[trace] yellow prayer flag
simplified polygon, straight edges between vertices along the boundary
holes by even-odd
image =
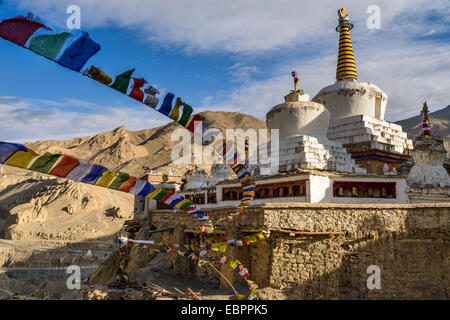
[[[151,199],[161,192],[164,189],[160,188],[156,188],[155,190],[147,195],[146,198],[150,198]]]
[[[108,170],[104,172],[101,177],[96,184],[96,186],[106,187],[116,178],[116,174],[112,171],[110,170]]]
[[[32,150],[28,150],[27,152],[23,151],[18,151],[11,156],[4,164],[16,167],[27,169],[31,161],[39,155]]]
[[[183,199],[183,200],[176,204],[175,207],[178,208],[179,208],[183,205],[189,202],[191,202],[187,199]],[[160,189],[159,187],[158,189]]]

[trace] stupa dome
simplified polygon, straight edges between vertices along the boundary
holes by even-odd
[[[186,182],[184,186],[183,187],[184,190],[193,190],[200,189],[206,187],[206,180],[208,175],[206,171],[202,169],[201,169],[196,168],[187,172],[186,172],[185,176]]]
[[[301,134],[318,137],[325,137],[327,134],[327,130],[330,119],[330,112],[320,103],[309,101],[309,95],[301,90],[294,91],[285,96],[285,102],[274,107],[266,114],[266,122],[269,129],[280,129],[279,133],[280,137],[294,136]]]
[[[335,83],[320,90],[312,100],[322,104],[330,111],[332,120],[357,115],[366,115],[380,120],[384,120],[385,113],[388,96],[377,86],[368,82],[362,82],[354,80],[342,80]]]
[[[210,172],[211,178],[208,184],[208,187],[213,187],[218,183],[228,179],[230,177],[231,173],[230,167],[226,164],[225,164],[218,163],[213,165]]]

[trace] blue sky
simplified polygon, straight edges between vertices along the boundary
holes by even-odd
[[[81,25],[103,48],[86,64],[98,66],[112,77],[131,68],[137,68],[134,76],[143,77],[164,92],[170,91],[180,96],[198,111],[209,110],[237,111],[254,115],[265,120],[265,113],[273,106],[283,101],[283,97],[292,87],[290,71],[295,70],[300,74],[301,86],[313,97],[321,88],[334,82],[338,40],[336,31],[338,5],[345,6],[355,27],[351,32],[359,76],[358,80],[376,83],[389,97],[386,119],[393,121],[416,115],[420,110],[423,101],[427,100],[432,112],[450,104],[450,20],[450,7],[447,1],[400,0],[396,1],[342,1],[338,4],[334,1],[258,1],[250,0],[210,1],[194,0],[190,1],[86,0],[5,0],[0,6],[0,20],[32,11],[57,32],[66,31],[67,5],[76,4],[81,7]],[[0,87],[0,114],[3,124],[0,128],[0,140],[13,141],[31,141],[43,139],[62,139],[95,134],[122,125],[131,130],[150,128],[167,123],[167,119],[128,97],[0,38],[0,67],[3,75]],[[367,7],[374,4],[381,8],[381,30],[370,30],[366,27]]]

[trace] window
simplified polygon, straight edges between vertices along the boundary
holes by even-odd
[[[290,195],[289,188],[287,187],[282,186],[282,187],[275,188],[273,193],[273,197],[288,197]]]
[[[209,193],[208,196],[208,203],[217,203],[216,193]]]
[[[230,200],[231,201],[239,200],[239,198],[238,196],[240,191],[238,190],[240,189],[234,190],[236,189],[224,189],[223,192],[223,200],[226,201]]]
[[[294,185],[293,188],[293,195],[294,197],[301,196],[305,196],[305,189],[303,185]]]
[[[194,196],[194,204],[205,204],[205,195],[203,194],[199,194]]]
[[[259,199],[273,198],[292,197],[300,197],[305,196],[306,184],[306,180],[292,181],[276,183],[259,185],[256,186],[256,198]]]
[[[350,181],[334,181],[333,184],[333,197],[348,197],[371,198],[396,198],[396,182],[372,182]]]

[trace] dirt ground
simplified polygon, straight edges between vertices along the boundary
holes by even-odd
[[[138,282],[143,285],[154,284],[171,293],[184,292],[187,296],[177,296],[162,294],[155,297],[134,288],[112,288],[102,284],[91,285],[86,282],[97,266],[109,259],[116,248],[112,246],[115,234],[121,230],[126,220],[133,216],[134,199],[127,194],[43,175],[11,167],[5,166],[6,177],[0,179],[0,299],[181,299],[193,299],[188,293],[188,287],[202,299],[225,300],[236,299],[232,289],[222,289],[215,285],[177,276],[169,266],[166,255],[162,254],[153,259],[146,267],[129,272],[130,281]],[[72,265],[85,267],[82,272],[83,290],[69,290],[66,284],[68,276],[67,267]],[[248,290],[246,287],[236,287],[239,293],[246,294]],[[116,207],[122,208],[118,214]]]

